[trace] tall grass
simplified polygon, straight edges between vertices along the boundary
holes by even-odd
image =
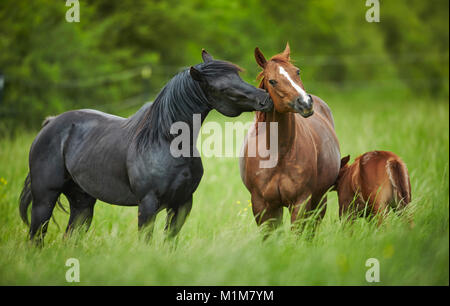
[[[27,228],[20,220],[18,213],[18,197],[28,169],[27,161],[29,147],[36,133],[23,132],[13,139],[0,139],[0,237],[0,284],[66,285],[65,274],[68,268],[64,265],[68,258],[79,258],[82,285],[110,285],[115,284],[138,285],[368,285],[365,279],[367,258],[377,258],[380,263],[380,285],[449,285],[449,134],[448,101],[434,101],[425,99],[397,97],[393,95],[337,93],[330,92],[321,96],[332,108],[343,155],[350,154],[353,159],[361,153],[375,149],[392,151],[400,155],[410,169],[415,227],[411,228],[405,219],[389,213],[381,227],[371,220],[360,219],[351,224],[338,219],[337,195],[333,192],[328,195],[327,213],[313,237],[296,234],[290,227],[288,210],[284,212],[284,222],[280,229],[265,241],[255,224],[251,211],[250,195],[241,182],[237,158],[203,158],[205,173],[202,181],[194,196],[193,210],[176,241],[166,242],[162,233],[165,219],[164,213],[158,215],[153,242],[145,244],[137,235],[137,209],[110,205],[97,201],[92,227],[87,233],[77,232],[69,239],[64,239],[63,232],[69,216],[56,209],[54,214],[60,228],[51,220],[45,246],[41,249],[33,248],[27,241]],[[232,120],[212,113],[207,119],[223,124],[227,120],[251,121],[253,116],[248,113]]]

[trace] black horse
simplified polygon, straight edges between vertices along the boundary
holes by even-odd
[[[113,204],[125,206],[138,206],[138,227],[147,231],[146,237],[150,239],[156,214],[163,209],[167,209],[168,215],[165,229],[169,237],[178,233],[192,207],[192,195],[198,186],[203,174],[203,166],[193,140],[190,144],[190,156],[173,157],[170,150],[171,142],[177,135],[171,134],[171,125],[176,122],[185,122],[190,128],[191,139],[196,139],[199,131],[194,131],[193,114],[200,114],[202,122],[211,110],[215,109],[225,116],[236,116],[246,111],[268,111],[274,107],[267,93],[244,82],[239,76],[240,67],[228,62],[215,60],[203,49],[202,56],[204,62],[177,74],[162,90],[152,104],[146,104],[135,114],[127,119],[93,110],[77,110],[67,112],[55,117],[48,118],[31,146],[29,157],[30,170],[20,197],[20,214],[23,221],[28,224],[27,208],[32,201],[30,232],[30,239],[42,244],[55,204],[62,192],[70,203],[70,217],[65,233],[70,233],[75,227],[83,224],[89,227],[92,219],[96,199]]]

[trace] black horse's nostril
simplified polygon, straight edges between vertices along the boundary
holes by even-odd
[[[259,101],[259,105],[261,106],[265,106],[267,103],[269,99],[269,97],[267,97],[264,99]]]

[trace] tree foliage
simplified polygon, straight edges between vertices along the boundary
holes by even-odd
[[[274,1],[251,0],[241,1],[218,0],[206,1],[197,0],[179,1],[139,0],[135,1],[103,0],[92,1],[80,0],[80,23],[68,23],[65,19],[67,8],[64,1],[36,0],[1,0],[0,5],[0,71],[5,77],[5,86],[0,98],[0,121],[9,128],[20,125],[36,128],[46,115],[59,113],[69,109],[86,107],[112,110],[143,102],[150,94],[155,94],[168,79],[182,68],[200,62],[200,48],[205,48],[216,57],[235,62],[247,70],[246,78],[253,79],[259,71],[253,57],[253,50],[258,45],[267,56],[280,52],[289,40],[294,60],[303,72],[304,79],[322,83],[337,84],[383,80],[400,80],[414,93],[448,96],[448,0],[381,0],[380,23],[367,23],[365,0],[326,0]],[[143,78],[144,67],[151,67],[151,78]]]

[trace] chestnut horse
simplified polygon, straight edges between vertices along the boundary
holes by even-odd
[[[273,56],[268,62],[258,48],[255,49],[255,57],[258,65],[264,69],[260,74],[261,82],[259,87],[268,91],[274,103],[274,110],[266,113],[256,112],[255,125],[251,127],[244,142],[240,162],[240,168],[242,180],[251,194],[253,213],[258,226],[270,219],[269,225],[273,228],[281,223],[283,212],[283,207],[288,207],[291,213],[291,222],[294,223],[300,215],[318,208],[319,203],[326,204],[325,192],[335,183],[340,167],[340,148],[334,129],[334,121],[330,110],[326,103],[316,96],[307,95],[300,77],[300,70],[290,62],[290,49],[288,43],[283,53]],[[260,161],[266,159],[257,152],[255,157],[249,156],[249,145],[262,137],[269,138],[271,121],[278,124],[277,165],[272,168],[260,168]],[[262,129],[258,129],[258,122],[265,122],[266,126]],[[325,210],[325,204],[319,215],[323,217]]]
[[[405,164],[396,154],[386,151],[372,151],[364,154],[356,158],[353,164],[348,166],[349,156],[342,158],[341,167],[338,178],[335,185],[335,189],[338,193],[339,203],[339,212],[340,216],[354,208],[353,212],[360,212],[364,211],[367,203],[368,213],[377,214],[382,215],[389,206],[395,209],[407,207],[411,200],[411,188],[409,176],[407,168]]]

